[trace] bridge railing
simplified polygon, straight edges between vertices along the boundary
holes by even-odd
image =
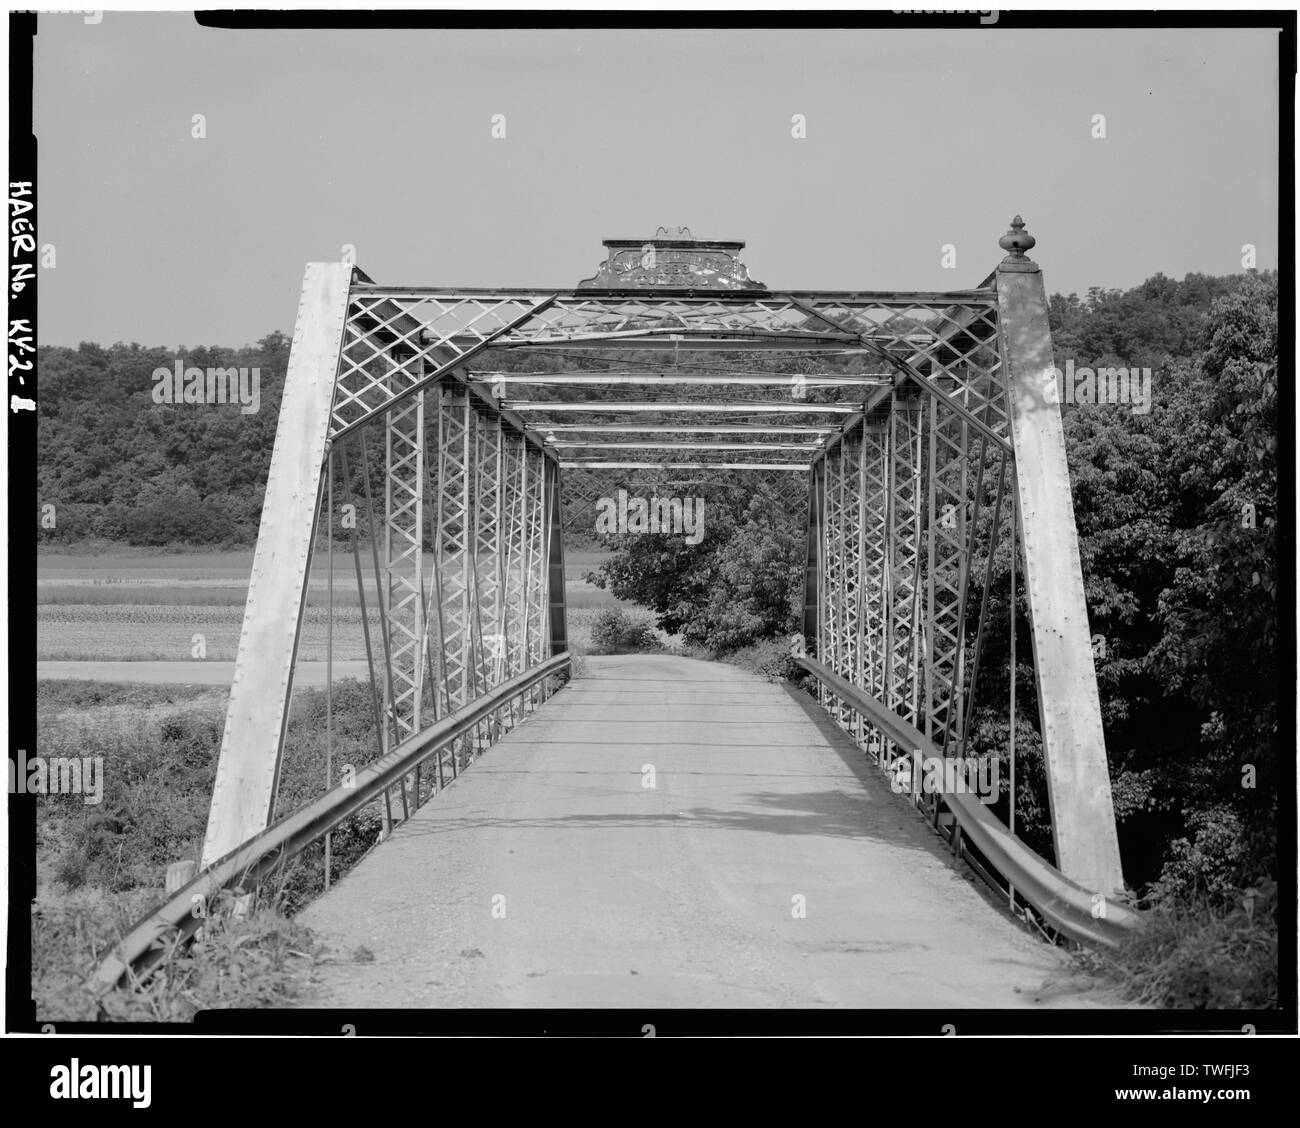
[[[131,929],[102,962],[91,983],[94,988],[107,991],[133,972],[143,972],[164,956],[173,943],[190,938],[202,924],[205,913],[223,891],[233,888],[251,889],[278,871],[297,855],[399,783],[419,765],[453,748],[456,742],[519,698],[537,691],[544,696],[548,679],[567,670],[572,656],[563,652],[515,676],[403,742],[355,774],[350,784],[338,784],[318,799],[272,825],[203,870]]]
[[[1035,912],[1044,926],[1077,943],[1113,948],[1140,923],[1138,915],[1122,905],[1071,880],[1013,835],[977,796],[959,791],[926,796],[934,815],[934,823],[960,861],[964,860],[998,892],[1019,898]],[[880,733],[904,755],[914,751],[929,762],[944,755],[930,739],[883,704],[818,661],[803,655],[794,655],[794,661],[823,687]],[[883,753],[877,762],[884,771],[890,768]]]

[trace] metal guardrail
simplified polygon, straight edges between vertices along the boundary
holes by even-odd
[[[969,794],[944,793],[941,798],[953,815],[961,834],[974,845],[989,865],[1056,931],[1079,943],[1112,948],[1141,924],[1140,915],[1107,897],[1098,902],[1095,894],[1063,874],[1013,835],[979,799]],[[808,656],[794,655],[793,661],[833,694],[862,715],[900,749],[942,758],[940,750],[919,730],[858,687]]]
[[[204,919],[193,911],[196,903],[209,906],[224,889],[237,884],[253,884],[306,848],[395,785],[422,762],[468,732],[502,706],[570,665],[571,655],[563,652],[505,681],[486,694],[405,741],[357,773],[352,786],[337,785],[321,797],[266,829],[198,874],[130,930],[103,961],[90,984],[100,992],[116,986],[130,971],[146,969],[166,952],[166,939],[175,933],[185,940],[201,926]]]

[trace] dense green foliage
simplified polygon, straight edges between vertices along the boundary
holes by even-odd
[[[624,533],[608,538],[618,552],[589,578],[601,587],[608,586],[616,597],[641,603],[657,613],[659,626],[670,633],[680,633],[687,643],[713,651],[731,651],[758,639],[794,630],[794,600],[802,580],[805,513],[792,513],[777,496],[755,490],[742,474],[731,472],[689,484],[690,496],[702,500],[702,538],[694,546],[680,533]],[[669,495],[683,487],[674,485],[669,472],[643,472],[635,478],[630,488],[646,498]]]
[[[1229,279],[1190,277],[1182,284],[1158,277],[1127,293],[1092,291],[1086,300],[1053,298],[1051,313],[1057,368],[1140,365],[1153,368],[1153,407],[1147,415],[1113,406],[1062,406],[1074,506],[1125,873],[1132,886],[1146,889],[1149,903],[1207,899],[1224,912],[1244,888],[1277,876],[1277,797],[1281,766],[1278,724],[1277,377],[1277,277],[1250,275]],[[988,595],[989,608],[971,747],[998,753],[1007,769],[1009,679],[1008,524],[1004,519]],[[1051,858],[1050,816],[1046,806],[1029,627],[1022,580],[1017,603],[1017,832]],[[976,574],[972,598],[982,595],[983,576]]]
[[[1277,276],[1253,274],[1223,281],[1192,276],[1181,285],[1159,277],[1128,293],[1093,293],[1085,304],[1053,302],[1058,367],[1071,355],[1082,365],[1149,363],[1155,368],[1153,409],[1147,416],[1116,408],[1065,408],[1064,421],[1091,627],[1106,640],[1098,670],[1126,869],[1132,881],[1160,875],[1155,894],[1230,895],[1226,891],[1276,876],[1277,798],[1282,762],[1277,707],[1281,689],[1278,647]],[[1231,839],[1239,848],[1209,848],[1216,839]],[[1032,701],[1032,678],[1024,679],[1026,706]]]
[[[636,614],[619,607],[606,607],[596,613],[591,628],[592,653],[606,654],[653,651],[662,649],[662,645],[655,631],[653,623],[649,616]]]
[[[277,331],[250,348],[198,348],[182,352],[117,343],[108,349],[85,342],[77,348],[41,347],[38,357],[38,505],[54,505],[55,528],[41,528],[41,542],[73,542],[96,538],[142,545],[185,544],[250,544],[255,540],[291,342]],[[178,359],[195,368],[259,368],[259,410],[245,414],[234,404],[167,404],[154,402],[155,369],[172,369]]]

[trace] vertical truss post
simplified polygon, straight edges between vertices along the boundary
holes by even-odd
[[[968,462],[970,427],[962,416],[944,408],[954,400],[936,399],[931,401],[930,438],[928,549],[926,597],[926,734],[940,746],[946,745],[946,734],[954,719],[964,644],[964,616],[963,587],[966,571],[969,488]],[[951,395],[965,400],[967,385],[963,380]],[[957,382],[955,377],[938,377],[935,383]]]
[[[834,587],[830,579],[834,566],[834,554],[833,539],[835,532],[832,520],[832,501],[835,487],[834,470],[829,453],[822,458],[821,488],[817,494],[820,505],[819,524],[820,536],[818,548],[819,575],[818,580],[819,603],[818,626],[819,660],[828,665],[833,665],[837,639],[834,626]],[[833,711],[838,701],[825,687],[820,687],[820,701],[828,711]]]
[[[862,574],[861,588],[863,593],[861,616],[863,658],[860,685],[869,693],[881,700],[885,699],[885,656],[887,651],[889,512],[888,496],[889,464],[888,432],[885,426],[867,421],[863,427],[862,455],[860,476],[862,497],[860,554]],[[871,725],[865,733],[869,752],[879,760],[884,752],[883,738],[878,729]]]
[[[502,598],[499,614],[500,631],[503,639],[504,676],[509,677],[523,671],[522,637],[523,581],[522,564],[523,559],[522,490],[523,461],[526,442],[522,434],[509,431],[503,434],[500,503],[503,524],[501,536],[502,556]],[[510,703],[507,713],[511,725],[517,721],[522,705],[516,699]]]
[[[918,728],[919,658],[919,585],[921,558],[922,468],[923,405],[917,397],[895,388],[892,398],[890,417],[890,459],[887,579],[888,583],[885,676],[888,707]]]
[[[499,417],[488,420],[478,411],[472,411],[474,443],[474,503],[472,511],[473,578],[472,605],[472,650],[475,657],[474,665],[473,696],[484,694],[497,681],[500,641],[494,630],[500,593],[497,583],[500,552],[500,527],[498,519],[501,426]],[[480,739],[489,744],[498,735],[495,716],[488,719],[480,728]]]
[[[821,552],[822,531],[821,526],[822,504],[821,496],[826,461],[822,458],[815,462],[809,470],[808,496],[807,542],[802,622],[802,631],[806,653],[820,659],[819,641]]]
[[[464,707],[474,696],[474,675],[472,601],[474,592],[472,492],[473,484],[473,410],[463,389],[439,386],[438,439],[438,472],[436,484],[436,565],[439,577],[438,591],[443,672],[443,695],[448,712]],[[457,771],[457,759],[453,753],[453,772]]]
[[[839,447],[838,467],[840,528],[839,545],[840,562],[839,575],[839,614],[841,638],[838,673],[853,683],[857,660],[859,631],[857,612],[858,586],[860,581],[858,547],[860,536],[860,496],[857,489],[857,466],[860,438],[852,433],[844,435]],[[855,712],[846,706],[840,710],[841,726],[855,731],[857,723]]]
[[[505,584],[505,598],[502,613],[508,676],[520,673],[528,666],[525,644],[526,623],[527,535],[526,514],[527,444],[522,435],[511,435],[506,447],[503,465],[503,512],[506,525],[503,542],[507,553],[504,564]],[[511,704],[512,717],[523,708],[521,701]]]
[[[866,569],[866,526],[867,522],[866,465],[868,446],[867,432],[868,426],[864,418],[854,448],[856,456],[852,487],[853,515],[850,532],[853,543],[853,594],[851,608],[853,627],[852,648],[852,664],[847,676],[852,683],[860,687],[865,685],[866,671],[867,613],[866,591],[868,580]],[[860,745],[864,744],[867,731],[861,714],[852,711],[854,738]]]
[[[378,728],[381,749],[384,755],[392,745],[396,727],[394,716],[392,648],[390,639],[385,572],[380,560],[376,522],[376,508],[371,487],[368,448],[365,431],[361,429],[358,433],[362,484],[366,505],[368,539],[371,547],[371,561],[377,589],[377,609],[379,613],[380,639],[382,650],[382,708]],[[381,840],[388,836],[393,826],[391,790],[386,788],[383,793]],[[372,682],[377,690],[381,688],[375,681],[373,663],[371,669]],[[358,574],[359,591],[363,589],[363,581]]]
[[[445,524],[441,485],[443,425],[443,398],[440,389],[434,389],[431,397],[434,407],[433,434],[434,449],[427,463],[429,480],[426,489],[426,498],[431,510],[430,517],[432,553],[428,574],[422,581],[425,604],[424,623],[425,663],[429,678],[429,692],[425,697],[431,703],[434,720],[441,719],[450,709],[446,663],[444,599],[442,589],[443,580],[442,551]],[[441,773],[441,755],[438,768]]]
[[[441,580],[440,589],[445,694],[448,711],[455,711],[467,704],[469,669],[469,625],[466,610],[469,594],[469,492],[468,407],[464,395],[449,387],[440,387],[439,392],[439,416],[437,496],[437,564]]]
[[[999,244],[1009,252],[996,274],[1003,354],[1009,391],[1025,582],[1029,607],[1047,782],[1058,868],[1069,877],[1098,892],[1113,893],[1124,887],[1060,411],[1043,278],[1038,266],[1024,255],[1035,243],[1018,217]]]
[[[507,484],[506,477],[508,433],[498,415],[494,421],[495,433],[493,473],[493,501],[492,520],[494,524],[492,583],[494,595],[489,622],[494,645],[492,686],[498,684],[507,677],[504,623],[504,611],[506,594],[505,575],[505,559],[508,541],[505,514]]]
[[[550,654],[555,655],[567,651],[567,607],[565,566],[563,542],[563,506],[561,474],[558,462],[548,459],[545,463],[547,478],[547,534],[549,546],[548,557],[548,586]]]
[[[293,679],[293,669],[307,592],[307,577],[319,508],[331,407],[344,333],[352,268],[343,263],[311,263],[306,267],[271,461],[200,865],[206,868],[266,827],[273,808]]]
[[[528,469],[525,492],[527,549],[526,553],[527,569],[525,592],[525,651],[527,667],[532,667],[543,660],[549,649],[548,611],[549,598],[545,474],[546,457],[527,445],[523,456]],[[535,706],[539,698],[535,688],[526,695],[530,705]]]
[[[418,391],[385,416],[385,578],[387,593],[384,608],[391,654],[392,677],[390,726],[393,745],[420,729],[423,663],[420,648],[424,637],[423,564],[425,459],[425,395]],[[400,392],[423,367],[417,358],[411,374],[395,364],[391,377],[393,393]]]
[[[826,454],[825,463],[823,561],[822,588],[825,606],[822,631],[823,662],[837,673],[842,673],[843,639],[843,586],[842,582],[844,537],[842,461],[843,443]],[[827,705],[837,720],[842,718],[845,708],[836,696],[827,693]]]

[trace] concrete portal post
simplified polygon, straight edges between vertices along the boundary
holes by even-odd
[[[296,653],[318,513],[331,410],[344,335],[352,267],[343,263],[310,263],[306,268],[278,421],[201,861],[204,869],[268,826],[277,786]]]
[[[1035,243],[1018,215],[1000,245],[1010,252],[995,274],[1020,509],[1020,532],[1029,607],[1047,782],[1058,869],[1092,891],[1110,895],[1123,889],[1122,872],[1054,366],[1044,283],[1040,268],[1024,255]]]

